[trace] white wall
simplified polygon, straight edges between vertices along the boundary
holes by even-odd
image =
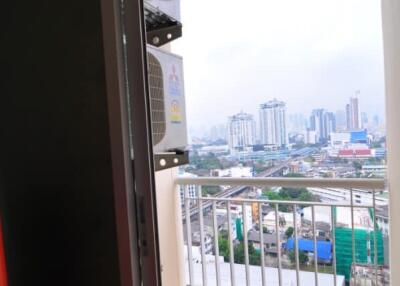
[[[400,239],[400,208],[397,206],[400,202],[400,130],[399,126],[400,120],[400,114],[399,110],[400,106],[400,0],[382,0],[383,29],[384,41],[385,65],[386,103],[387,125],[388,168],[388,181],[390,193],[390,249],[391,285],[395,286],[400,284],[400,247],[399,243]]]
[[[182,222],[180,196],[179,188],[173,183],[178,174],[177,168],[174,168],[156,172],[156,187],[157,205],[158,223],[160,250],[160,256],[162,271],[162,285],[168,285],[181,286],[185,285],[184,249]]]

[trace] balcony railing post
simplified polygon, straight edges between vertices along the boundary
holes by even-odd
[[[214,242],[215,258],[216,278],[216,282],[217,286],[220,286],[221,284],[220,270],[219,257],[219,243],[218,226],[218,222],[216,212],[216,204],[215,200],[212,204],[213,221],[214,237]]]
[[[265,261],[264,244],[263,225],[263,220],[262,205],[260,202],[258,205],[259,222],[260,240],[260,248],[261,270],[262,286],[264,286],[266,285],[265,276]]]
[[[230,266],[231,282],[231,286],[235,286],[236,284],[235,278],[234,259],[234,250],[232,238],[232,226],[231,207],[231,203],[229,200],[227,203],[227,218],[228,230],[229,250]]]
[[[248,241],[248,225],[246,211],[246,205],[244,202],[242,205],[243,226],[243,234],[244,252],[245,262],[246,282],[246,286],[250,286],[250,275],[249,260]]]
[[[314,252],[314,263],[315,281],[315,286],[317,286],[319,285],[318,276],[318,252],[317,237],[315,217],[315,206],[312,206],[312,224],[313,234]]]
[[[373,218],[374,240],[374,262],[375,280],[375,285],[378,285],[378,253],[377,236],[378,234],[376,216],[376,196],[375,191],[374,189],[372,193],[373,205]]]
[[[207,286],[207,264],[205,250],[205,243],[204,224],[203,211],[202,190],[202,186],[197,186],[197,191],[199,215],[200,230],[201,250],[202,271],[202,275],[203,285]]]
[[[278,267],[278,276],[279,286],[282,286],[283,281],[282,280],[282,271],[281,252],[281,248],[280,233],[280,229],[279,210],[279,205],[277,204],[275,204],[275,223],[276,231],[277,249]]]
[[[351,218],[352,237],[352,264],[356,264],[357,263],[356,259],[356,243],[355,238],[354,219],[354,203],[353,188],[351,188],[350,191],[350,200]]]
[[[247,234],[247,224],[248,224],[246,212],[246,205],[244,202],[242,205],[243,225],[243,233],[244,259],[246,275],[246,285],[249,286],[250,286],[250,272],[249,251],[249,244]]]
[[[334,206],[331,206],[331,216],[332,234],[332,245],[333,255],[332,260],[333,258],[332,267],[333,265],[334,282],[334,286],[337,286],[337,277],[336,258],[336,249],[335,226],[336,222],[335,215]]]
[[[295,255],[296,273],[296,280],[297,286],[300,286],[300,275],[299,256],[298,235],[297,216],[297,206],[295,203],[293,206],[294,231],[294,235]]]
[[[183,185],[184,193],[185,214],[186,224],[187,244],[188,263],[189,273],[189,281],[191,286],[194,285],[194,278],[193,265],[192,244],[191,220],[190,213],[190,205],[191,199],[189,195],[188,185]]]

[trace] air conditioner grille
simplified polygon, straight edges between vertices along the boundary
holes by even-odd
[[[165,135],[166,129],[165,113],[164,94],[163,74],[160,62],[150,53],[148,53],[149,77],[149,83],[151,103],[152,126],[153,140],[153,144],[156,145],[161,142]]]

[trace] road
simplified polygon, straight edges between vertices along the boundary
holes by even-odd
[[[302,159],[302,157],[298,157],[294,158],[291,158],[286,160],[282,162],[278,165],[272,168],[258,174],[254,177],[268,177],[272,176],[283,169],[287,167],[291,162],[296,161]],[[238,187],[233,187],[220,192],[215,195],[214,197],[220,198],[224,198],[233,196],[239,193],[244,191],[244,190],[249,187],[245,186],[242,186]],[[198,211],[198,205],[193,205],[190,210],[191,216],[197,215]],[[209,202],[205,201],[204,203],[203,201],[203,209],[206,209],[211,207],[213,202]],[[185,218],[185,214],[183,211],[183,218]]]

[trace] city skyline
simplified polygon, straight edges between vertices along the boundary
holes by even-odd
[[[200,138],[205,136],[214,141],[225,138],[229,142],[229,123],[232,118],[238,118],[242,115],[250,116],[252,121],[254,121],[255,129],[254,139],[258,144],[284,145],[288,144],[285,140],[278,141],[271,139],[277,137],[270,134],[267,136],[263,129],[263,116],[262,109],[268,107],[275,107],[282,104],[281,115],[283,119],[279,118],[283,123],[283,127],[278,127],[283,130],[277,133],[283,133],[287,140],[288,134],[301,133],[307,137],[309,132],[314,130],[317,142],[324,142],[329,139],[330,132],[345,132],[355,130],[375,128],[383,127],[379,125],[383,122],[376,114],[372,116],[366,112],[358,109],[359,100],[354,101],[354,97],[350,97],[347,101],[357,105],[357,109],[359,116],[358,129],[353,126],[348,126],[349,116],[354,113],[346,114],[346,107],[350,104],[343,102],[343,109],[335,112],[322,108],[315,108],[308,114],[303,114],[299,113],[286,115],[286,103],[275,99],[259,104],[258,117],[254,114],[242,110],[238,113],[234,115],[228,116],[228,123],[210,125],[202,136],[194,136]],[[269,112],[269,120],[276,129],[276,121],[275,123],[276,112]],[[284,141],[284,144],[279,142]]]
[[[381,119],[384,115],[384,92],[382,40],[380,8],[380,1],[344,0],[327,1],[307,0],[299,2],[294,0],[276,1],[259,1],[251,0],[245,5],[226,0],[217,1],[205,0],[200,2],[182,2],[183,38],[172,43],[172,51],[179,53],[184,57],[185,84],[188,120],[188,125],[196,134],[211,124],[224,124],[228,116],[243,110],[252,114],[258,114],[258,105],[254,104],[277,98],[287,103],[287,115],[296,113],[309,114],[313,109],[322,108],[335,112],[343,107],[342,102],[347,101],[359,89],[360,109],[373,117],[376,113]],[[227,7],[231,8],[224,18],[230,25],[213,25],[222,20],[218,11],[222,11]],[[252,30],[243,24],[249,16],[252,20]],[[207,40],[200,37],[207,30]],[[203,15],[207,15],[207,24],[203,20]]]

